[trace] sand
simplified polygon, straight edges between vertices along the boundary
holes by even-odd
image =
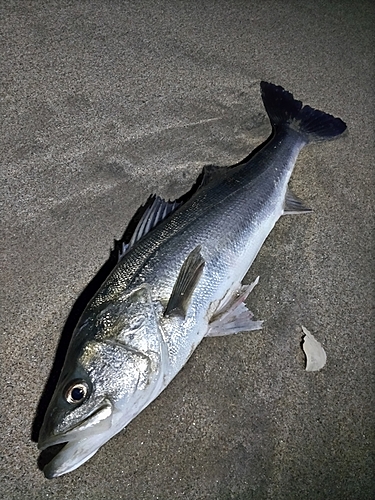
[[[4,2],[1,8],[2,42],[1,132],[2,273],[1,390],[0,497],[7,499],[222,499],[374,499],[374,403],[373,253],[374,91],[373,6],[371,1],[312,2],[238,1],[93,1],[87,2]],[[38,469],[39,452],[34,441],[56,377],[56,348],[74,321],[74,303],[108,258],[113,240],[121,236],[133,214],[152,192],[173,199],[189,189],[204,164],[230,165],[240,160],[267,137],[271,130],[258,92],[261,79],[282,85],[304,102],[344,119],[349,131],[341,140],[305,147],[298,160],[290,186],[315,212],[311,215],[281,218],[246,277],[248,283],[260,274],[260,283],[249,299],[250,308],[266,323],[262,331],[204,340],[185,367],[161,396],[86,464],[70,474],[51,481]],[[300,343],[303,323],[328,353],[324,370],[307,374]]]

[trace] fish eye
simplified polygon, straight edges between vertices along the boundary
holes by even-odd
[[[75,381],[69,385],[65,391],[65,398],[68,403],[73,404],[77,404],[82,402],[86,397],[88,393],[89,388],[87,383],[83,381]]]

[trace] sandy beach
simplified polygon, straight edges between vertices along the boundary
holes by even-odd
[[[375,496],[374,369],[374,106],[374,9],[371,1],[303,2],[202,0],[160,1],[20,2],[3,2],[0,12],[2,37],[1,134],[1,313],[2,321],[0,354],[1,388],[0,499],[17,499],[242,500],[344,500],[371,500]],[[56,377],[66,334],[72,327],[82,304],[82,293],[108,260],[114,240],[120,238],[135,212],[151,193],[175,200],[190,188],[205,164],[230,165],[242,160],[272,132],[258,89],[261,79],[283,86],[305,103],[343,119],[349,128],[344,137],[332,142],[308,145],[300,154],[291,181],[291,189],[313,209],[313,214],[280,218],[246,277],[247,284],[260,275],[260,283],[248,299],[249,308],[266,323],[261,331],[203,340],[189,361],[167,389],[122,432],[113,438],[87,464],[64,476],[48,481],[38,466],[40,454],[35,441]],[[327,364],[320,372],[306,373],[300,345],[303,324],[327,350]]]

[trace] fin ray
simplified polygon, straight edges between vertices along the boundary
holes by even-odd
[[[306,206],[303,201],[299,198],[289,189],[288,189],[285,197],[283,215],[289,215],[307,213],[311,213],[312,209]]]
[[[176,200],[174,201],[167,201],[155,195],[149,198],[148,203],[149,203],[141,217],[128,243],[122,243],[118,258],[119,262],[125,254],[133,247],[135,243],[148,233],[164,220],[173,212],[182,205],[182,202]]]
[[[240,332],[257,330],[262,328],[263,321],[257,321],[253,319],[253,313],[249,310],[244,302],[253,289],[259,283],[259,276],[249,285],[241,285],[239,284],[228,292],[220,303],[216,312],[210,322],[208,331],[206,336],[211,337],[235,334]]]
[[[199,245],[188,255],[181,268],[163,316],[169,316],[173,314],[178,314],[185,318],[192,294],[197,285],[202,274],[205,262],[201,254],[201,246]]]
[[[275,130],[289,128],[298,132],[305,142],[315,142],[333,139],[337,136],[341,135],[346,129],[346,125],[341,119],[306,105],[304,106],[301,101],[296,100],[290,92],[286,91],[283,87],[262,81],[260,85],[263,102],[271,122]]]

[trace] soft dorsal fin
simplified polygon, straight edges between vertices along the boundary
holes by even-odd
[[[168,201],[164,200],[158,196],[154,196],[150,198],[150,205],[145,210],[134,231],[133,235],[128,243],[122,243],[121,250],[120,249],[118,260],[121,260],[124,255],[133,247],[135,243],[148,233],[161,222],[164,220],[182,204],[182,202],[176,201]],[[154,198],[152,202],[151,201]]]
[[[290,189],[288,189],[285,197],[283,215],[297,214],[306,213],[311,213],[312,209],[307,207],[302,200],[297,197]]]
[[[185,318],[192,294],[197,285],[202,274],[205,262],[201,254],[201,246],[199,245],[188,255],[181,268],[163,316],[169,316],[175,313]]]
[[[228,167],[221,167],[213,165],[206,165],[203,167],[202,174],[202,179],[199,187],[201,187],[205,186],[215,179],[228,169]]]

